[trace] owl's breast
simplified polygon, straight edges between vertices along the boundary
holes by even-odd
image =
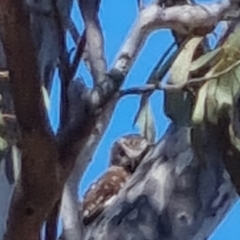
[[[84,197],[83,204],[83,221],[86,225],[93,221],[107,206],[111,205],[119,191],[124,185],[129,175],[123,167],[113,166],[108,169],[108,170],[98,181],[91,185],[89,189],[86,193]]]

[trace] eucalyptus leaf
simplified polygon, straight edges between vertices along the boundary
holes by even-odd
[[[208,52],[205,54],[201,56],[197,59],[191,63],[190,70],[190,72],[194,72],[200,70],[202,68],[207,66],[208,67],[214,66],[220,59],[222,56],[224,52],[224,50],[220,47],[218,47],[218,48],[212,51]]]
[[[18,178],[20,174],[21,168],[20,152],[16,145],[13,145],[8,147],[5,158],[5,170],[6,176],[10,184],[14,184]]]
[[[240,23],[238,23],[233,30],[233,32],[229,34],[222,46],[201,57],[194,62],[191,67],[191,70],[194,70],[203,65],[211,62],[211,64],[215,63],[204,76],[208,78],[215,75],[214,79],[207,79],[206,83],[202,85],[198,93],[198,95],[193,113],[192,119],[194,123],[201,123],[206,117],[206,120],[216,124],[218,120],[225,112],[229,113],[233,107],[233,100],[235,96],[239,93],[240,73],[240,67],[236,64],[240,59],[240,44],[239,40],[240,36]],[[221,73],[218,78],[215,76],[219,73]]]
[[[235,26],[234,30],[230,33],[225,42],[221,46],[224,51],[223,57],[222,57],[221,61],[218,62],[214,68],[214,73],[220,72],[229,67],[239,60],[240,60],[240,40],[239,42],[240,36],[240,22],[238,22]]]
[[[142,98],[141,101],[139,110],[136,116],[134,121],[134,125],[136,124],[139,128],[141,136],[142,135],[151,142],[154,143],[155,141],[156,131],[154,118],[149,100],[148,98]]]
[[[13,145],[12,148],[12,156],[13,166],[14,178],[15,182],[18,178],[20,174],[21,170],[21,165],[20,150],[15,146],[17,145]]]
[[[193,113],[192,118],[192,122],[195,124],[199,124],[203,122],[205,114],[205,105],[207,93],[209,82],[206,82],[200,89],[198,93],[198,95],[195,107]]]
[[[215,96],[216,95],[217,85],[217,81],[218,80],[214,79],[210,81],[209,80],[207,92],[206,101],[205,100],[206,106],[207,118],[211,123],[216,124],[217,124],[218,120],[217,107],[218,109],[218,103]]]
[[[190,68],[193,56],[197,47],[203,39],[203,37],[197,36],[192,38],[184,45],[184,46],[177,57],[172,66],[170,70],[170,75],[168,83],[171,84],[181,85],[187,82]]]
[[[45,107],[47,110],[48,112],[50,109],[50,100],[49,95],[46,88],[43,86],[42,87],[42,93]]]
[[[233,100],[232,91],[231,86],[235,80],[235,79],[230,78],[234,75],[230,73],[221,77],[217,82],[217,87],[215,97],[218,104],[218,111],[220,115],[221,113],[221,111],[228,107],[232,106]]]
[[[192,98],[190,93],[181,90],[177,91],[170,91],[172,92],[164,91],[164,110],[166,115],[176,124],[180,126],[188,126],[191,121],[192,108],[193,104]],[[186,43],[181,49],[172,66],[169,73],[169,77],[168,84],[183,85],[188,82],[189,71],[194,53],[195,53],[196,49],[202,40],[204,38],[198,36],[190,39]]]
[[[237,67],[236,67],[232,77],[234,80],[232,86],[232,95],[235,96],[240,92],[240,66],[239,66]]]

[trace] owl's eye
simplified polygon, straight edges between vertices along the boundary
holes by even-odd
[[[125,156],[125,153],[123,149],[120,149],[119,152],[119,156],[121,157]]]

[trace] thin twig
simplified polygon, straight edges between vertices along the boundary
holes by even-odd
[[[119,93],[118,97],[120,98],[127,95],[139,95],[147,93],[150,93],[154,91],[155,90],[159,90],[158,86],[155,84],[147,84],[143,86],[130,88],[125,90],[121,90]]]
[[[69,34],[70,33],[75,44],[77,44],[79,42],[80,36],[76,27],[73,21],[71,20],[73,19],[66,19],[65,24],[66,24],[66,28],[69,30]]]
[[[240,65],[240,60],[239,60],[226,69],[211,76],[204,77],[194,78],[190,80],[186,83],[176,85],[172,85],[164,83],[152,84],[147,84],[143,86],[135,87],[120,91],[118,97],[120,98],[127,95],[140,95],[148,93],[152,93],[153,91],[160,90],[173,91],[180,90],[189,85],[190,84],[204,82],[206,81],[215,79],[220,77],[228,73],[233,69]]]
[[[166,59],[167,57],[173,49],[175,45],[175,42],[173,42],[164,53],[159,60],[153,70],[147,82],[148,83],[152,83],[156,81],[156,79],[159,80],[160,76],[162,71],[161,71],[159,70],[163,63]],[[172,65],[172,60],[169,65],[168,63],[167,66],[168,67],[170,67],[171,63]],[[162,68],[160,69],[162,70]],[[171,56],[170,57],[171,59]]]
[[[190,79],[187,83],[187,85],[193,83],[197,83],[209,80],[215,79],[220,77],[228,73],[235,68],[240,65],[240,60],[238,60],[238,61],[234,63],[230,66],[224,70],[210,76],[206,76],[197,78]]]
[[[73,61],[71,65],[70,70],[71,79],[73,79],[74,75],[75,75],[77,70],[83,54],[85,49],[86,43],[86,30],[84,30],[81,38],[78,44],[77,43],[77,47],[75,55],[73,59]]]

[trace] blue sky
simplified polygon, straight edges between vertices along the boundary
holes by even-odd
[[[129,96],[121,100],[118,104],[110,124],[104,136],[93,157],[93,159],[86,172],[80,185],[79,194],[82,195],[93,181],[106,170],[108,166],[109,154],[109,150],[115,139],[129,132],[137,132],[137,129],[132,127],[132,123],[138,107],[139,101],[139,96]],[[137,15],[136,1],[124,0],[104,0],[101,5],[101,9],[99,15],[103,31],[105,42],[105,49],[108,66],[110,68],[116,55],[128,33]],[[162,30],[154,33],[150,36],[127,77],[123,88],[139,85],[143,84],[148,78],[160,55],[169,47],[173,40],[168,30]],[[238,202],[230,212],[214,233],[211,240],[240,240],[240,202]],[[164,133],[168,125],[168,119],[164,116],[162,107],[163,99],[162,93],[158,92],[153,95],[151,99],[154,114],[157,125],[157,140]],[[79,73],[90,87],[92,84],[91,77],[82,64],[79,68]],[[78,11],[74,7],[73,16],[78,28],[82,33],[82,20]],[[53,103],[51,114],[51,118],[55,126],[57,113]],[[56,99],[57,91],[53,91],[52,99]],[[72,45],[70,39],[68,44]]]

